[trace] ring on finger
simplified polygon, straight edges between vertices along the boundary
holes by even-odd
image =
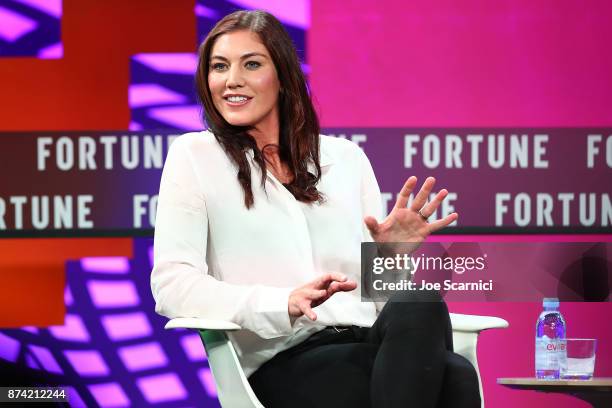
[[[428,219],[429,218],[422,213],[423,208],[419,210],[418,213],[424,221],[427,221]]]

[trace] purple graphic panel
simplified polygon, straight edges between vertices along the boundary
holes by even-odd
[[[162,402],[180,400],[185,400],[188,395],[187,390],[176,373],[168,373],[166,374],[161,374],[139,378],[137,381],[137,385],[149,403],[154,404]]]
[[[118,383],[106,383],[102,384],[93,384],[88,386],[89,390],[99,405],[104,408],[109,407],[127,407],[131,406],[130,401],[123,388]]]
[[[122,361],[128,370],[133,371],[147,370],[152,368],[165,367],[168,363],[168,357],[159,344],[155,342],[140,344],[132,346],[126,346],[118,350],[118,353]],[[204,356],[202,352],[202,361]]]
[[[211,398],[217,398],[217,391],[212,374],[209,368],[203,368],[198,371],[198,376],[200,380],[206,391]]]
[[[45,370],[48,372],[62,375],[63,371],[60,367],[55,358],[48,348],[42,346],[30,344],[28,347],[28,349],[34,361]]]
[[[127,270],[116,274],[116,258],[96,258],[95,269],[86,259],[68,262],[66,279],[73,301],[67,307],[65,325],[33,330],[29,328],[0,331],[0,365],[10,364],[18,371],[40,384],[49,383],[67,386],[70,404],[74,407],[141,407],[153,405],[161,407],[191,406],[206,407],[219,407],[213,380],[207,365],[204,350],[195,332],[163,330],[166,319],[156,314],[150,289],[149,274],[151,267],[149,257],[152,239],[134,239],[134,258],[127,261]],[[131,300],[121,302],[111,288]],[[110,269],[105,271],[101,265],[107,265]]]
[[[65,350],[64,354],[68,361],[79,375],[85,377],[94,377],[107,376],[110,372],[109,368],[102,357],[101,352],[94,350]]]
[[[61,39],[62,0],[0,0],[0,57],[36,57],[46,59],[63,58],[63,47]]]
[[[54,326],[49,328],[49,331],[52,336],[60,340],[84,343],[88,343],[91,339],[90,335],[80,315],[72,314],[66,314],[63,326]]]
[[[195,53],[176,53],[174,54],[140,54],[133,56],[130,63],[131,77],[131,83],[129,89],[129,104],[132,115],[130,126],[130,130],[169,128],[184,129],[202,129],[200,109],[197,104],[194,91],[193,78],[197,64],[197,58]]]
[[[189,360],[194,361],[202,361],[206,360],[206,356],[205,352],[200,336],[197,334],[189,334],[182,337],[180,341],[182,347],[185,353]]]
[[[129,260],[124,257],[90,257],[86,258],[82,258],[80,262],[84,271],[98,273],[119,274],[123,274],[129,272]]]
[[[101,280],[91,280],[88,284],[88,289],[93,302],[98,308],[114,308],[121,307],[136,306],[139,304],[140,300],[135,288],[132,282],[128,280],[122,281],[114,281],[110,282]]]
[[[134,312],[134,313],[106,315],[102,317],[102,324],[109,338],[116,341],[136,339],[143,337],[147,337],[151,335],[152,329],[147,317],[143,312]]]
[[[12,362],[16,362],[20,352],[21,347],[20,342],[4,334],[0,333],[0,358],[7,361]]]

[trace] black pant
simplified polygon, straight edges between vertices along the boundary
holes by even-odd
[[[468,361],[452,351],[452,331],[447,307],[436,292],[405,291],[391,298],[387,303],[371,328],[366,328],[354,326],[340,332],[331,327],[313,335],[297,346],[282,352],[266,363],[250,376],[249,381],[258,398],[266,408],[343,408],[394,408],[443,407],[474,408],[481,407],[476,370]]]

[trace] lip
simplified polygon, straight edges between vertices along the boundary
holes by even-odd
[[[226,105],[233,107],[238,107],[243,106],[249,103],[251,99],[248,99],[243,102],[231,102],[226,99],[225,102]]]
[[[230,106],[243,106],[249,103],[252,98],[246,95],[240,94],[227,94],[222,96],[226,104]],[[232,96],[238,96],[246,98],[246,100],[242,102],[231,102],[227,99]]]

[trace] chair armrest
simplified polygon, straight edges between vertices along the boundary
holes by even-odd
[[[450,313],[452,325],[454,331],[471,332],[477,332],[488,329],[497,328],[504,328],[508,327],[508,321],[497,317],[470,315]],[[215,330],[232,331],[241,330],[240,326],[234,323],[227,321],[198,318],[174,318],[167,322],[165,329],[185,328],[203,330]]]
[[[199,335],[203,342],[209,366],[214,378],[218,398],[222,407],[259,408],[264,408],[253,392],[241,366],[235,350],[226,332],[238,330],[242,328],[233,322],[199,318],[173,318],[165,325],[165,329],[183,328],[199,330]]]
[[[505,328],[509,325],[507,321],[501,318],[489,316],[470,315],[450,313],[453,331],[464,332],[479,332],[487,329],[500,328]]]
[[[233,331],[240,330],[241,326],[231,322],[227,321],[198,318],[174,318],[167,322],[164,329],[171,329],[182,328],[204,330],[214,330]]]

